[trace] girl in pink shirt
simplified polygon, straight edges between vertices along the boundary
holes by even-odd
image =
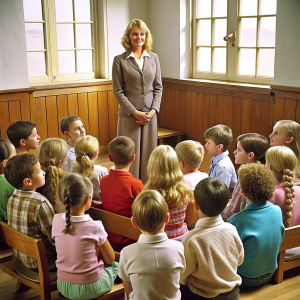
[[[91,181],[86,177],[82,175],[73,173],[69,173],[62,178],[58,185],[58,196],[64,204],[66,209],[66,213],[56,214],[53,219],[52,232],[52,237],[55,241],[57,256],[56,264],[57,268],[57,288],[63,296],[69,299],[91,299],[96,298],[109,291],[113,286],[118,270],[118,263],[114,262],[115,256],[113,249],[107,239],[107,235],[101,221],[94,221],[85,211],[90,208],[92,199],[93,189]]]

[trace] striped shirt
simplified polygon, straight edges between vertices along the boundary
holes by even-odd
[[[9,198],[7,206],[7,223],[13,228],[27,235],[35,238],[42,239],[45,248],[49,267],[54,264],[56,257],[56,253],[53,240],[51,238],[51,234],[52,220],[54,215],[54,211],[51,204],[45,197],[38,193],[33,191],[26,191],[15,189],[15,190],[11,197]],[[36,260],[14,249],[14,255],[21,260],[24,265],[29,268],[38,268]]]

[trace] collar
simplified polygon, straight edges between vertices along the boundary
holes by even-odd
[[[71,222],[75,223],[79,222],[77,223],[81,222],[92,221],[93,219],[91,218],[89,214],[84,214],[86,215],[78,216],[72,216],[71,214]],[[65,219],[65,213],[62,214],[63,219]]]
[[[195,228],[208,228],[218,226],[225,222],[223,220],[221,216],[222,215],[219,215],[215,217],[208,217],[202,218],[197,221],[195,225]]]
[[[167,234],[164,232],[162,233],[161,233],[153,235],[146,235],[142,234],[140,235],[138,240],[137,243],[158,243],[163,241],[168,240]]]
[[[215,165],[217,163],[226,156],[230,155],[229,154],[229,151],[227,150],[218,155],[213,157],[212,160],[212,161]]]
[[[144,50],[140,59],[142,59],[144,57],[149,57],[149,55],[147,51],[145,50]],[[125,58],[128,59],[129,57],[133,57],[135,59],[139,59],[135,57],[132,51],[131,51],[127,57]]]
[[[267,201],[264,203],[256,203],[252,202],[246,205],[245,209],[243,210],[253,210],[262,209],[270,206],[273,205],[273,204]]]

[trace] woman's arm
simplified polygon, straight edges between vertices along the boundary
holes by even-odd
[[[114,262],[115,258],[115,253],[110,244],[108,240],[106,239],[104,243],[100,246],[98,246],[99,249],[104,262],[107,264],[112,264]]]
[[[163,88],[162,83],[161,74],[160,63],[157,54],[153,54],[155,55],[156,71],[154,80],[153,85],[153,99],[151,109],[154,109],[156,113],[160,111],[160,107],[162,95]]]

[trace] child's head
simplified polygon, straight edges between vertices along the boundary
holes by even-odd
[[[193,169],[198,169],[203,160],[204,156],[204,150],[203,146],[199,142],[191,140],[186,140],[176,145],[175,150],[179,160],[186,164]]]
[[[195,188],[194,193],[195,200],[201,211],[203,213],[207,216],[210,217],[218,216],[225,208],[228,202],[229,198],[229,190],[226,184],[217,178],[208,177],[200,181]]]
[[[8,159],[9,159],[15,155],[16,155],[16,151],[15,148],[10,141],[4,139],[0,139],[0,174],[3,174],[4,172],[4,168],[7,163]]]
[[[40,137],[37,133],[37,124],[33,122],[25,120],[20,120],[12,123],[10,125],[7,129],[7,135],[9,139],[16,149],[16,150],[21,149],[25,151],[23,152],[27,152],[32,149],[37,149],[39,142]]]
[[[246,164],[240,167],[238,171],[239,180],[240,182],[243,195],[252,202],[257,203],[264,203],[273,197],[275,182],[272,172],[265,165],[259,164],[255,164],[249,163],[251,164]]]
[[[290,225],[290,221],[292,216],[293,202],[293,198],[295,197],[293,185],[294,174],[293,172],[296,168],[298,160],[294,152],[289,148],[285,146],[274,146],[269,149],[266,154],[266,158],[267,164],[271,170],[275,178],[278,183],[285,182],[286,202],[287,217],[285,220],[285,224],[287,227]]]
[[[74,147],[76,158],[76,162],[74,168],[74,172],[82,174],[88,177],[93,173],[94,169],[94,165],[93,160],[95,160],[98,156],[99,147],[99,143],[97,139],[94,137],[90,135],[86,135],[79,138],[78,139],[75,143]]]
[[[167,203],[163,197],[160,193],[154,190],[148,190],[146,191],[142,191],[137,197],[134,201],[132,207],[132,212],[133,220],[138,227],[143,231],[155,234],[160,230],[166,221],[169,212]]]
[[[108,151],[111,159],[117,166],[125,165],[131,162],[135,152],[135,145],[134,141],[130,138],[125,136],[120,136],[115,138],[110,142],[108,146]]]
[[[39,187],[43,186],[45,183],[45,173],[41,169],[38,159],[34,154],[24,153],[25,154],[20,154],[13,157],[9,159],[5,167],[4,171],[5,177],[10,184],[17,189],[26,190],[30,190],[35,191]]]
[[[260,161],[261,163],[265,163],[264,157],[266,152],[270,146],[268,139],[264,136],[260,134],[256,133],[246,133],[238,136],[237,141],[237,148],[234,152],[235,158],[235,164],[244,164],[252,162]]]
[[[270,145],[273,146],[279,146],[284,145],[289,147],[293,150],[299,160],[300,156],[300,126],[297,122],[290,120],[281,120],[276,123],[273,128],[273,132],[269,135],[270,141]]]
[[[228,150],[233,139],[233,136],[231,128],[225,125],[220,124],[212,127],[208,129],[204,132],[204,136],[206,141],[206,143],[204,147],[208,154],[214,156],[218,155],[218,154]]]
[[[60,120],[60,127],[61,131],[67,138],[68,143],[73,147],[75,143],[78,138],[85,135],[86,133],[85,128],[81,120],[78,116],[67,116]]]
[[[64,203],[66,210],[66,226],[62,233],[68,234],[72,234],[71,215],[70,216],[71,207],[75,207],[81,203],[85,202],[87,206],[86,209],[88,209],[90,205],[92,197],[93,190],[93,186],[89,178],[80,174],[74,173],[67,174],[59,181],[57,194],[61,202]]]

